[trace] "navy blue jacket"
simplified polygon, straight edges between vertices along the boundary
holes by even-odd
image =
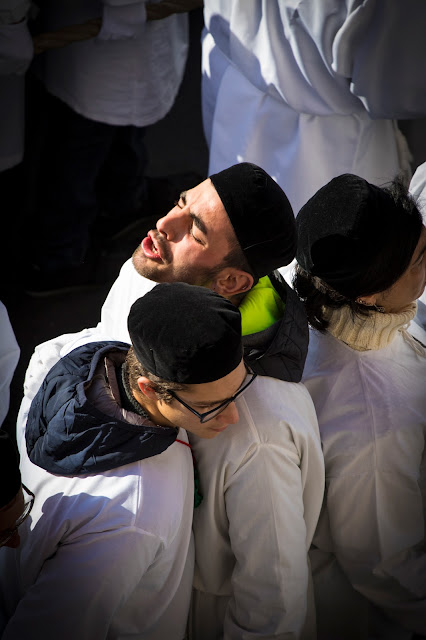
[[[177,439],[177,429],[152,425],[147,419],[147,425],[133,425],[104,414],[87,399],[85,389],[95,374],[98,363],[109,353],[115,351],[126,353],[130,345],[112,341],[108,342],[93,342],[75,349],[56,363],[49,371],[31,404],[26,427],[26,441],[28,456],[33,463],[54,474],[69,476],[99,473],[162,453]]]

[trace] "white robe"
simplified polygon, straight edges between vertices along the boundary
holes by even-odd
[[[188,48],[188,16],[184,14],[175,14],[165,19],[145,23],[145,0],[135,0],[124,3],[119,0],[104,0],[101,4],[95,0],[52,0],[43,4],[44,28],[50,30],[81,23],[94,18],[103,17],[102,29],[97,37],[45,52],[40,60],[38,70],[48,91],[62,100],[78,113],[87,118],[113,125],[131,125],[142,127],[156,122],[166,115],[174,103],[184,72]]]
[[[1,426],[9,410],[10,394],[10,386],[20,354],[20,350],[13,331],[5,305],[0,300],[0,426]]]
[[[303,380],[313,398],[319,422],[326,469],[326,498],[311,551],[320,637],[329,640],[360,640],[369,638],[368,623],[375,625],[377,638],[407,640],[415,633],[426,636],[426,554],[425,550],[426,500],[426,398],[425,394],[426,356],[418,354],[399,332],[388,346],[376,350],[356,351],[327,333],[323,334],[312,330]],[[409,330],[426,346],[426,332],[413,322]]]
[[[194,551],[191,532],[194,500],[193,465],[189,447],[177,441],[159,455],[107,471],[80,476],[68,477],[52,474],[33,464],[26,454],[25,425],[31,401],[48,371],[58,359],[76,346],[105,337],[85,330],[77,334],[53,339],[37,347],[26,374],[25,393],[17,422],[17,438],[20,451],[22,482],[35,493],[35,503],[30,515],[20,528],[21,543],[18,549],[0,548],[0,634],[3,640],[59,640],[122,640],[130,638],[156,640],[184,640],[193,574]],[[187,442],[186,431],[180,430],[179,439]]]
[[[25,79],[24,74],[32,60],[33,52],[33,47],[26,20],[24,20],[16,24],[0,24],[0,172],[10,168],[22,162],[24,151],[24,133],[25,121],[24,117],[25,99]]]
[[[393,119],[423,117],[426,113],[426,84],[416,62],[426,57],[424,30],[426,7],[423,0],[409,0],[405,2],[366,0],[275,0],[205,0],[205,29],[203,41],[203,115],[206,138],[210,149],[210,174],[242,161],[255,162],[264,168],[287,193],[295,213],[322,186],[335,176],[347,172],[359,175],[379,185],[393,178],[401,169],[409,173],[407,147]]]
[[[237,403],[240,420],[210,442],[191,436],[204,496],[201,506],[195,511],[194,530],[196,549],[195,589],[190,623],[191,637],[203,640],[219,637],[245,639],[284,633],[289,638],[313,638],[315,634],[315,614],[312,597],[309,590],[310,576],[307,554],[322,503],[324,475],[323,462],[316,418],[309,395],[303,385],[285,382],[260,376]],[[113,339],[128,341],[127,315],[132,303],[156,284],[140,276],[129,259],[123,266],[104,303],[98,329]]]

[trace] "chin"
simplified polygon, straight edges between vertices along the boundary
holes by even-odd
[[[160,282],[158,278],[158,265],[149,260],[144,254],[141,246],[138,246],[132,255],[132,259],[133,265],[135,269],[138,274],[144,277],[155,281]]]

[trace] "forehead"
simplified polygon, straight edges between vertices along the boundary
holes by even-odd
[[[415,263],[418,260],[422,253],[424,253],[426,248],[426,226],[424,225],[423,225],[419,240],[413,254],[412,258],[411,263]]]
[[[180,396],[189,401],[214,401],[223,400],[233,395],[237,392],[245,378],[247,372],[243,360],[241,360],[238,366],[228,374],[222,378],[211,382],[199,384],[189,384],[184,392],[179,392]]]
[[[210,179],[208,178],[197,186],[185,192],[186,203],[190,208],[191,213],[195,214],[201,218],[209,231],[216,231],[224,235],[234,234],[232,226],[222,202]]]

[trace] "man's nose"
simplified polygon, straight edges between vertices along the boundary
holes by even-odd
[[[183,212],[180,208],[176,206],[165,216],[157,221],[156,227],[159,233],[163,234],[169,241],[175,241],[185,233],[188,225],[188,214]]]
[[[238,422],[239,418],[239,413],[235,402],[231,402],[216,418],[225,424],[234,424]]]

